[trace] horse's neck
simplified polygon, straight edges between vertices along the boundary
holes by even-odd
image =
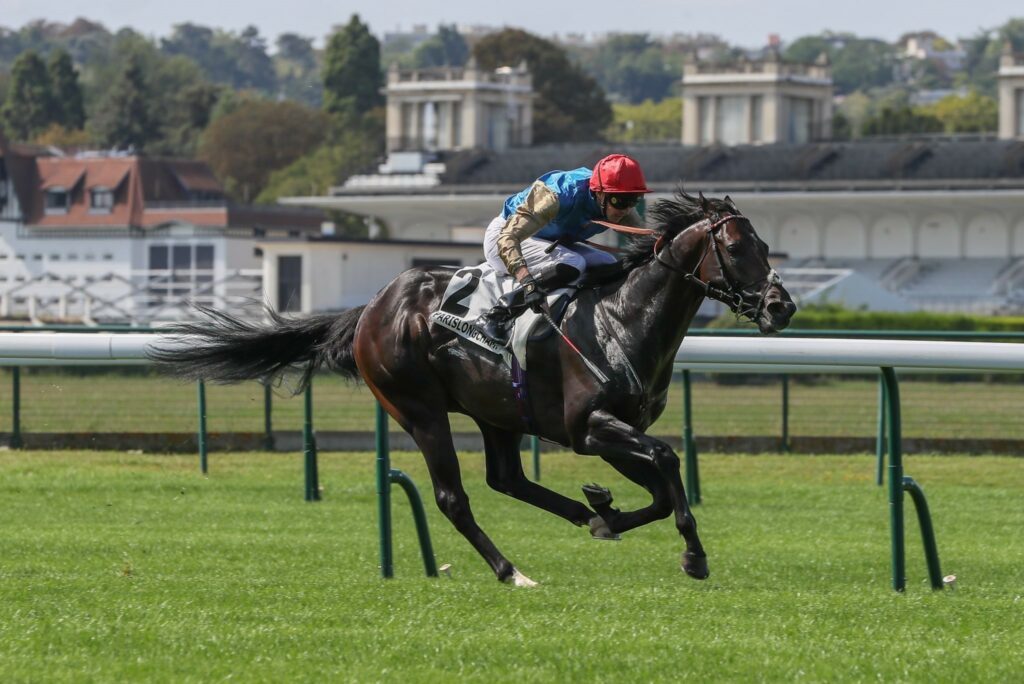
[[[650,382],[670,369],[687,329],[695,316],[703,299],[702,291],[685,282],[681,274],[652,261],[633,270],[617,290],[602,300],[600,306],[604,307],[606,323],[614,328],[613,332],[636,370],[645,382]]]

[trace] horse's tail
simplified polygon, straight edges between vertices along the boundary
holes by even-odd
[[[317,369],[324,367],[353,380],[359,377],[353,354],[354,332],[364,306],[351,309],[339,315],[330,314],[299,318],[284,317],[268,308],[269,323],[248,322],[205,306],[196,306],[205,317],[200,321],[177,324],[170,329],[169,344],[152,346],[147,353],[161,371],[180,378],[228,383],[254,379],[269,381],[293,367],[303,372],[297,391],[305,389]]]

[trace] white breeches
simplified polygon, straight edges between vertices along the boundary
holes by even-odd
[[[582,243],[575,243],[570,246],[558,245],[549,254],[544,251],[550,247],[551,242],[540,238],[531,237],[521,242],[520,248],[530,271],[535,276],[541,273],[550,271],[557,264],[566,264],[575,268],[582,274],[588,266],[615,263],[616,256]],[[490,222],[484,237],[484,252],[487,263],[498,273],[507,275],[507,270],[497,253],[497,241],[506,220],[499,215]]]

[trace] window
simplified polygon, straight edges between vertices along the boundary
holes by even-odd
[[[45,202],[44,206],[46,214],[56,214],[67,213],[69,204],[69,193],[63,188],[51,188],[45,192]]]
[[[764,140],[763,133],[763,97],[759,95],[751,96],[750,105],[751,109],[750,114],[750,143],[759,143]]]
[[[699,98],[698,102],[699,114],[699,125],[700,129],[699,136],[699,142],[702,146],[714,143],[714,118],[712,117],[713,105],[712,97],[704,96]]]
[[[109,213],[113,210],[114,196],[113,190],[103,187],[97,187],[90,190],[90,211],[97,213]]]
[[[277,311],[282,312],[296,312],[301,310],[302,260],[302,256],[278,256],[278,284]]]
[[[811,140],[813,101],[805,98],[789,98],[789,113],[787,142],[794,143],[805,143]]]
[[[157,306],[168,300],[189,298],[201,303],[211,304],[215,265],[213,245],[168,244],[155,244],[148,247],[148,305]]]
[[[726,145],[735,145],[748,142],[746,134],[746,123],[745,119],[747,98],[742,96],[723,96],[718,99],[716,115],[716,126],[717,140]]]

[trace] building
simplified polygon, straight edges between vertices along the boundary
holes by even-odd
[[[279,207],[259,208],[230,204],[209,168],[202,162],[100,154],[60,157],[30,146],[9,144],[0,136],[0,318],[97,322],[152,322],[189,316],[189,301],[223,307],[257,309],[263,299],[261,257],[255,250],[257,240],[294,237],[320,231],[323,215],[321,211]]]
[[[394,63],[388,71],[385,88],[387,152],[430,152],[442,150],[475,149],[503,150],[511,147],[531,145],[532,139],[532,78],[525,63],[515,67],[502,67],[494,71],[478,69],[473,58],[465,66],[430,69],[402,70]]]
[[[1011,45],[1007,42],[1004,46],[998,74],[999,122],[999,137],[1005,139],[1024,139],[1024,57],[1013,54]]]
[[[699,62],[690,57],[684,64],[682,83],[683,112],[682,127],[682,142],[686,145],[725,145],[791,143],[797,144],[831,139],[833,86],[828,58],[823,53],[814,64],[808,65],[782,62],[777,51],[770,48],[765,59],[760,61],[742,60],[735,65],[724,66]]]

